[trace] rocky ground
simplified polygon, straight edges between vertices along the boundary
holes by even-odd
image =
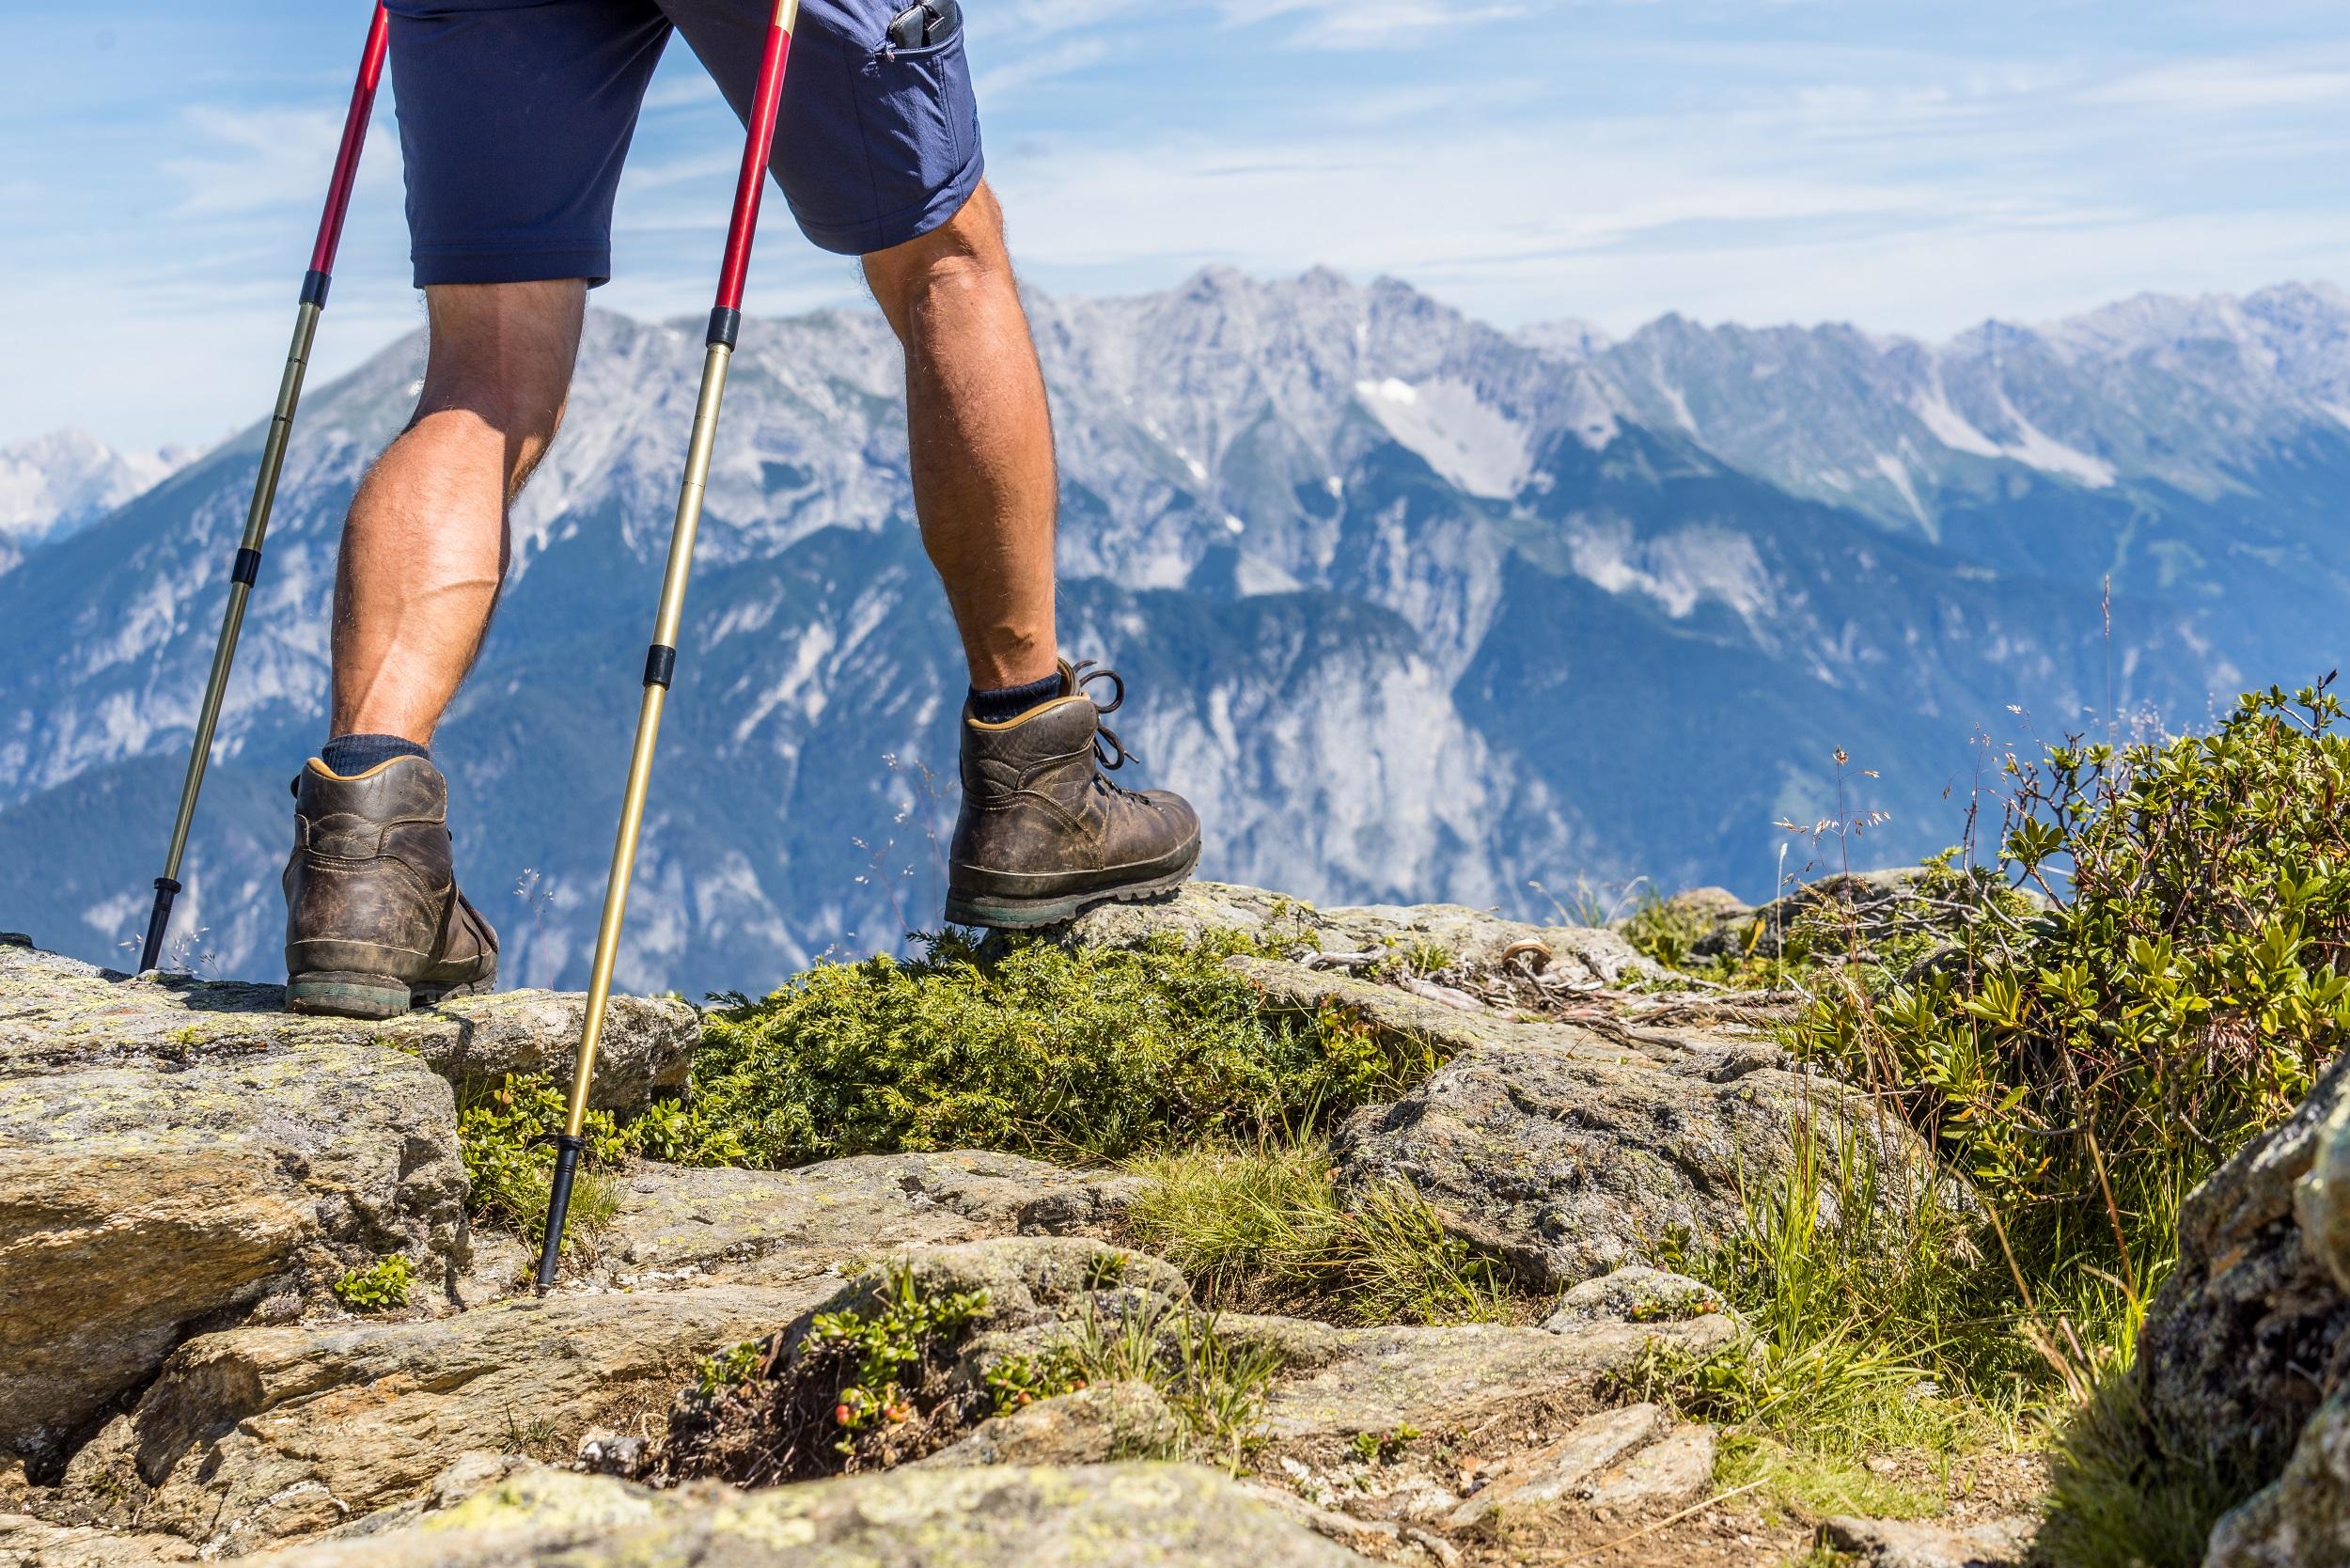
[[[1710,1290],[1652,1267],[1662,1238],[1718,1238],[1742,1222],[1741,1187],[1784,1166],[1797,1130],[1866,1142],[1888,1169],[1927,1175],[1916,1138],[1839,1084],[1797,1070],[1762,1028],[1786,999],[1683,988],[1607,931],[1523,926],[1452,907],[1311,911],[1254,890],[1203,885],[1167,905],[1092,915],[1067,940],[1130,945],[1155,932],[1247,931],[1282,956],[1230,959],[1272,1011],[1342,1008],[1367,1027],[1439,1043],[1443,1066],[1400,1101],[1356,1112],[1337,1146],[1341,1191],[1409,1182],[1449,1231],[1497,1260],[1546,1306],[1522,1321],[1421,1327],[1198,1311],[1183,1273],[1133,1246],[1121,1224],[1138,1178],[978,1152],[854,1157],[783,1171],[634,1165],[620,1177],[617,1213],[544,1299],[530,1294],[525,1243],[468,1222],[454,1110],[459,1087],[515,1071],[568,1072],[580,999],[529,991],[465,1000],[381,1027],[290,1018],[273,988],[107,973],[17,942],[0,946],[0,1564],[70,1568],[262,1557],[282,1564],[1186,1564],[1783,1563],[1808,1555],[1888,1565],[2022,1561],[2038,1473],[2027,1457],[1950,1477],[1943,1519],[1802,1520],[1715,1482],[1718,1434],[1622,1391],[1644,1356],[1735,1344],[1742,1327]],[[901,1465],[800,1481],[792,1403],[824,1344],[820,1313],[872,1310],[893,1288],[969,1304],[905,1429]],[[1169,1354],[1266,1368],[1246,1428],[1219,1450],[1186,1442],[1164,1388],[1126,1379],[990,1404],[1004,1368],[1106,1325]],[[699,1025],[682,1002],[619,1002],[598,1079],[601,1103],[623,1114],[684,1083]],[[421,1287],[397,1310],[346,1312],[331,1288],[347,1271],[397,1252],[423,1262]]]

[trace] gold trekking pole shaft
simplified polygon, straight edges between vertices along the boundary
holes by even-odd
[[[556,1281],[568,1207],[585,1146],[584,1126],[639,838],[663,708],[675,666],[683,604],[728,366],[739,335],[743,289],[773,141],[797,0],[777,0],[760,66],[715,303],[711,314],[705,359],[650,647],[648,651],[638,718],[595,948],[585,1014],[564,1131],[556,1140],[556,1154],[537,1275],[537,1289],[542,1295]]]
[[[300,293],[297,319],[239,546],[232,563],[228,599],[197,718],[163,872],[154,882],[156,894],[137,968],[143,973],[156,965],[180,883],[180,872],[250,595],[258,576],[274,497],[318,322],[327,298],[333,267],[387,49],[389,18],[380,3],[375,8],[349,104],[327,197]]]

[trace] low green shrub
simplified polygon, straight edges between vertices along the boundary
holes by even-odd
[[[848,1154],[979,1147],[1097,1163],[1200,1140],[1303,1134],[1364,1103],[1395,1097],[1437,1065],[1428,1047],[1401,1043],[1338,1011],[1309,1019],[1265,1015],[1253,990],[1220,963],[1230,943],[1187,948],[1163,939],[1140,950],[1066,948],[1016,939],[995,957],[954,933],[931,939],[922,957],[818,964],[759,1003],[744,1003],[710,1017],[695,1067],[693,1102],[645,1122],[643,1147],[668,1159],[783,1167]]]
[[[355,1311],[373,1311],[396,1309],[408,1304],[415,1278],[412,1264],[404,1254],[396,1254],[345,1273],[333,1283],[332,1292],[344,1306]]]
[[[2214,733],[2127,746],[2058,745],[2037,762],[2008,759],[2011,792],[1998,870],[2044,894],[2044,905],[2023,915],[1991,904],[1957,941],[1924,953],[1870,950],[1834,973],[1792,1037],[1796,1051],[1894,1099],[1991,1205],[2017,1295],[2045,1317],[2060,1316],[2104,1348],[2068,1374],[2084,1388],[2127,1341],[2137,1314],[2172,1255],[2178,1205],[2222,1160],[2289,1113],[2350,1034],[2350,815],[2341,808],[2350,767],[2339,700],[2323,687],[2248,694]]]
[[[835,1448],[845,1456],[854,1451],[856,1434],[880,1423],[906,1421],[913,1415],[904,1383],[941,1346],[956,1343],[987,1308],[986,1291],[936,1293],[921,1290],[907,1268],[894,1270],[886,1286],[869,1309],[816,1314],[800,1353],[812,1358],[832,1352],[837,1358],[854,1361],[854,1372],[839,1388],[833,1416],[842,1434]]]
[[[513,1231],[535,1245],[543,1235],[556,1154],[552,1138],[564,1128],[567,1113],[566,1092],[546,1076],[508,1075],[496,1089],[471,1094],[461,1104],[458,1121],[461,1152],[469,1181],[468,1209],[475,1216]],[[640,1151],[645,1137],[637,1125],[620,1129],[607,1111],[590,1111],[584,1125],[588,1146],[573,1188],[563,1239],[567,1252],[609,1227],[619,1213],[619,1189],[610,1168]]]
[[[987,1307],[985,1291],[944,1292],[921,1283],[910,1267],[898,1263],[879,1276],[859,1305],[811,1316],[804,1334],[780,1333],[700,1360],[697,1378],[674,1407],[659,1464],[668,1478],[717,1477],[746,1487],[890,1466],[930,1451],[961,1431],[974,1403],[951,1373],[953,1356]]]

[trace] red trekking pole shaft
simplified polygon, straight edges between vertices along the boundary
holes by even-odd
[[[386,53],[388,17],[380,3],[373,12],[307,272],[301,287],[296,322],[274,413],[266,434],[243,533],[232,562],[228,599],[195,732],[163,873],[154,882],[156,894],[138,967],[144,973],[157,963],[176,896],[182,889],[179,875],[250,594],[256,583],[274,496],[319,317],[325,305],[332,272]]]
[[[559,1137],[537,1278],[540,1294],[555,1283],[566,1215],[584,1145],[584,1121],[634,866],[661,715],[676,662],[682,607],[726,378],[741,324],[740,305],[773,145],[780,96],[798,0],[777,0],[760,60],[716,294],[706,338],[706,354],[652,637],[646,660],[637,726],[598,933],[565,1130]]]

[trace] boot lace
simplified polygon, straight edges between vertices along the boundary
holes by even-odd
[[[1131,751],[1110,727],[1101,720],[1121,708],[1126,694],[1122,678],[1114,670],[1090,660],[1074,662],[1071,666],[1073,687],[1092,699],[1097,711],[1097,727],[1093,745],[1097,765],[1095,787],[1126,796],[1135,793],[1104,776],[1104,773],[1121,768],[1127,761],[1141,761],[1139,755]],[[1089,682],[1106,681],[1111,686],[1111,696],[1105,703],[1088,687]]]

